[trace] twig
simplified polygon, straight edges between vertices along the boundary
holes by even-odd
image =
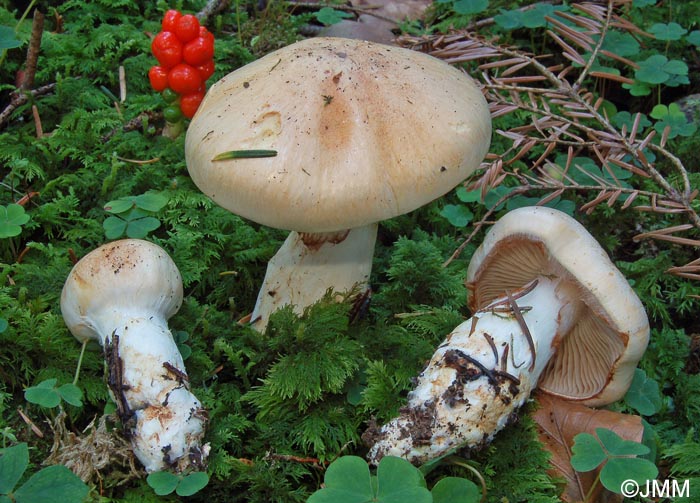
[[[30,91],[26,91],[20,94],[15,94],[10,102],[0,114],[0,128],[2,128],[9,119],[10,115],[19,107],[23,105],[29,101],[30,97],[32,98],[51,93],[55,89],[56,85],[55,83],[51,83]]]
[[[231,1],[228,0],[209,0],[203,9],[201,10],[195,15],[202,24],[208,24],[210,18],[216,14],[226,9]]]
[[[23,78],[19,85],[19,90],[23,91],[27,91],[34,87],[34,78],[35,78],[43,31],[44,16],[37,8],[34,12],[31,35],[28,48]]]

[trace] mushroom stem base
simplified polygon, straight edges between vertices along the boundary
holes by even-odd
[[[251,317],[251,322],[257,330],[264,332],[272,312],[286,305],[292,305],[297,313],[302,314],[304,309],[321,299],[330,290],[341,293],[366,285],[370,276],[377,231],[377,223],[337,233],[314,234],[291,232],[275,256],[271,259]]]
[[[189,390],[189,383],[183,360],[165,320],[152,316],[127,316],[119,320],[115,315],[113,327],[103,342],[108,368],[108,384],[136,456],[148,472],[172,469],[179,472],[190,469],[201,470],[206,464],[209,446],[202,444],[208,416],[201,403]]]
[[[408,394],[408,404],[401,409],[399,416],[380,428],[370,428],[362,437],[371,447],[368,458],[374,464],[387,455],[402,457],[414,463],[422,463],[460,447],[475,447],[488,441],[509,422],[516,410],[526,401],[550,357],[554,354],[559,335],[566,333],[577,313],[578,300],[570,298],[570,292],[558,281],[540,278],[535,287],[530,286],[497,300],[454,329],[439,347],[426,367],[419,376],[416,388]]]

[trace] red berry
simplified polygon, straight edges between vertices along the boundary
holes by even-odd
[[[200,104],[204,97],[204,91],[198,91],[193,93],[182,96],[180,102],[180,108],[184,116],[188,118],[192,118],[195,114]]]
[[[152,52],[162,67],[170,68],[182,62],[182,54],[183,48],[181,43],[174,33],[167,31],[162,31],[154,37],[151,46]]]
[[[166,12],[163,18],[162,23],[162,31],[174,32],[178,19],[182,16],[180,12],[176,10],[172,9]]]
[[[194,15],[188,14],[181,16],[177,21],[175,29],[175,33],[182,43],[184,44],[190,41],[199,35],[200,29],[200,24],[198,20]]]
[[[174,91],[182,95],[190,94],[198,90],[202,84],[202,80],[199,71],[191,65],[182,63],[175,66],[168,72],[168,79],[169,87]]]
[[[202,79],[204,81],[208,80],[213,74],[215,70],[214,60],[210,60],[205,63],[196,67],[199,72]]]
[[[184,45],[183,52],[183,58],[185,62],[194,66],[202,65],[213,58],[214,52],[214,47],[213,38],[199,36]]]
[[[164,68],[160,66],[152,66],[148,73],[149,80],[152,88],[156,91],[161,92],[168,87],[168,71]]]

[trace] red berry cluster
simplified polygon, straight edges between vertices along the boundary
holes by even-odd
[[[169,10],[165,13],[162,23],[162,31],[155,36],[151,45],[152,52],[160,64],[150,68],[148,76],[154,90],[164,93],[164,97],[171,106],[165,112],[166,120],[176,123],[178,112],[188,118],[192,118],[205,94],[205,82],[214,72],[214,36],[203,26],[193,14],[182,14],[176,10]],[[179,111],[176,105],[179,97]]]

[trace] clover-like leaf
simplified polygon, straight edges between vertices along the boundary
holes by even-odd
[[[21,233],[21,226],[27,223],[30,218],[28,214],[26,214],[23,206],[12,203],[6,206],[0,206],[0,238],[5,238],[17,236]]]
[[[603,447],[610,456],[634,456],[647,454],[650,451],[648,447],[640,443],[629,440],[625,440],[613,431],[606,428],[596,428],[596,434]]]
[[[683,61],[677,60],[671,60],[660,54],[654,54],[643,61],[639,62],[639,67],[635,73],[635,79],[648,84],[656,85],[665,83],[675,76],[688,76],[688,66]]]
[[[53,465],[42,469],[34,474],[19,488],[14,493],[14,502],[19,503],[28,503],[54,501],[59,500],[63,503],[79,503],[83,502],[89,491],[88,487],[81,479],[65,466],[61,465]]]
[[[0,333],[3,333],[7,329],[9,325],[7,320],[3,318],[0,318]]]
[[[103,226],[107,239],[117,239],[123,236],[126,230],[128,222],[123,219],[116,216],[110,216],[103,222]]]
[[[26,443],[22,443],[9,447],[0,449],[0,494],[9,494],[13,489],[22,476],[27,467],[29,462],[28,447]]]
[[[687,32],[687,30],[677,23],[673,22],[669,23],[655,23],[647,30],[655,36],[657,40],[670,41],[680,40]]]
[[[160,227],[161,223],[156,217],[147,217],[139,218],[128,222],[126,229],[126,235],[130,238],[141,239],[147,236],[152,231]]]
[[[697,126],[693,123],[689,121],[677,103],[671,103],[668,107],[661,104],[655,106],[651,111],[650,116],[658,120],[653,127],[657,132],[662,133],[666,127],[670,127],[669,138],[674,138],[677,136],[691,136],[697,131]]]
[[[190,496],[196,493],[206,486],[209,481],[209,477],[206,472],[193,472],[183,477],[179,482],[176,489],[176,494],[183,497]]]
[[[690,44],[697,46],[695,47],[700,47],[700,30],[692,30],[686,37],[686,41]]]
[[[469,15],[476,14],[482,12],[488,8],[488,0],[456,0],[453,4],[453,10],[458,14],[465,15]]]
[[[447,204],[441,209],[440,214],[447,219],[450,224],[456,227],[464,227],[472,221],[474,215],[466,206],[462,205]]]
[[[375,495],[372,483],[368,464],[361,458],[356,456],[342,456],[329,465],[324,477],[325,487],[310,496],[306,503],[364,503],[372,500]]]
[[[0,25],[0,50],[16,48],[22,45],[22,43],[16,36],[15,32],[12,28],[8,26]]]
[[[593,435],[589,433],[579,433],[574,438],[574,444],[571,449],[573,454],[571,458],[571,465],[576,471],[585,472],[592,470],[596,468],[607,459],[607,455],[598,439]]]
[[[55,386],[58,379],[52,378],[41,382],[35,386],[25,389],[24,397],[28,402],[37,404],[46,408],[52,408],[57,407],[62,399]]]
[[[328,26],[339,23],[344,19],[354,17],[350,13],[329,7],[324,7],[320,9],[314,14],[316,18],[322,25]]]
[[[355,456],[344,456],[331,463],[326,472],[324,482],[325,487],[311,495],[306,503],[402,503],[408,501],[415,503],[432,503],[432,495],[425,486],[425,481],[420,471],[407,461],[400,458],[389,456],[384,457],[380,462],[377,468],[377,475],[372,477],[367,464],[362,458]]]
[[[637,8],[642,8],[654,5],[656,4],[657,0],[633,0],[632,5]]]
[[[137,207],[145,211],[152,212],[158,212],[168,204],[168,197],[158,193],[146,193],[141,195],[133,197],[132,200]]]
[[[121,199],[113,200],[106,203],[103,209],[108,212],[114,214],[120,214],[126,212],[135,207],[135,204],[133,200],[129,198],[123,198]]]
[[[82,393],[81,389],[77,386],[71,383],[67,383],[59,387],[57,390],[58,393],[62,399],[71,405],[78,407],[82,406]]]
[[[159,471],[157,472],[153,472],[149,474],[146,480],[148,484],[154,491],[156,495],[166,495],[172,493],[177,487],[181,479],[176,475],[170,472],[164,471]]]
[[[600,473],[600,480],[603,486],[612,492],[620,493],[624,481],[629,480],[635,480],[638,484],[643,485],[646,481],[655,479],[658,474],[658,469],[654,463],[646,459],[635,457],[617,457],[608,460]]]
[[[607,33],[601,47],[602,49],[623,57],[633,56],[639,53],[640,45],[633,35],[627,32],[623,32],[614,30],[607,31]]]
[[[633,380],[624,398],[625,403],[634,409],[642,415],[649,416],[658,412],[661,407],[661,397],[659,385],[654,379],[648,377],[644,371],[638,368],[635,372]]]
[[[494,21],[497,25],[506,30],[512,30],[520,28],[524,26],[523,17],[522,11],[518,10],[510,10],[500,9],[500,13],[494,16]]]
[[[456,477],[445,477],[437,482],[431,491],[433,499],[433,503],[476,503],[480,501],[482,496],[480,489],[471,481],[467,479]]]

